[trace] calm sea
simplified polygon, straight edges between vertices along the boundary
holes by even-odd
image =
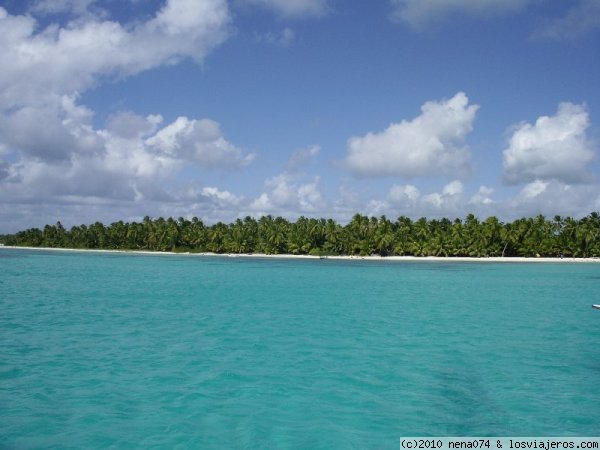
[[[397,448],[400,436],[598,436],[600,432],[600,312],[590,306],[600,302],[600,264],[382,263],[359,261],[248,259],[244,258],[71,253],[0,249],[0,448]]]

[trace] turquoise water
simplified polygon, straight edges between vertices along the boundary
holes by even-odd
[[[600,435],[600,311],[592,310],[591,303],[600,303],[600,264],[377,263],[360,261],[248,259],[220,257],[168,256],[43,252],[0,249],[0,448],[397,448],[400,436],[512,436]]]

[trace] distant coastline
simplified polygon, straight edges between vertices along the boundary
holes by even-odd
[[[342,259],[359,259],[414,260],[425,258],[452,258],[456,261],[475,261],[485,258],[499,258],[490,261],[537,261],[600,257],[600,213],[594,212],[580,219],[558,216],[548,219],[541,215],[531,218],[523,218],[504,223],[492,215],[482,221],[470,213],[463,219],[429,219],[422,217],[415,221],[402,215],[393,221],[384,216],[378,218],[355,214],[345,226],[332,219],[299,217],[295,222],[282,217],[263,216],[258,219],[248,216],[228,224],[220,222],[206,226],[199,218],[151,218],[147,216],[140,222],[114,222],[107,226],[98,222],[65,228],[61,223],[23,230],[11,235],[0,235],[0,243],[7,246],[138,251],[232,255],[308,255],[317,258],[338,256]]]
[[[163,256],[217,257],[224,258],[254,258],[277,259],[322,260],[372,261],[385,262],[472,262],[493,263],[497,262],[504,263],[600,263],[600,258],[596,257],[585,258],[569,257],[500,257],[426,256],[386,256],[372,255],[368,256],[346,255],[322,256],[285,254],[243,253],[183,252],[136,250],[86,249],[18,246],[0,246],[0,250],[26,250],[56,252],[69,252],[146,255]]]

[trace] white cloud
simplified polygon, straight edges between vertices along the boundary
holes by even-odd
[[[357,212],[364,211],[364,203],[359,192],[352,189],[345,185],[340,185],[337,190],[337,196],[331,205],[326,205],[326,213],[327,217],[331,217],[343,222],[347,221]]]
[[[445,185],[441,193],[433,193],[426,195],[422,198],[424,204],[433,206],[436,209],[442,211],[458,211],[457,205],[462,199],[462,195],[464,191],[464,186],[460,181],[455,180]]]
[[[157,154],[198,163],[203,167],[212,168],[239,168],[247,165],[255,158],[254,154],[243,155],[242,151],[227,141],[222,135],[219,124],[210,119],[192,120],[185,117],[179,117],[173,122],[145,141],[149,148]]]
[[[480,187],[477,193],[471,197],[468,204],[479,205],[491,205],[496,202],[491,198],[491,193],[492,195],[495,189],[485,186],[480,186]]]
[[[583,106],[570,103],[561,103],[555,116],[543,116],[537,119],[534,125],[526,123],[519,125],[513,133],[509,140],[508,146],[503,153],[503,168],[505,180],[510,183],[516,183],[532,181],[538,179],[555,179],[570,183],[578,183],[589,181],[590,176],[585,167],[594,159],[594,152],[591,143],[586,134],[586,130],[589,126],[588,114]]]
[[[386,196],[385,200],[373,199],[368,202],[366,209],[368,215],[375,216],[383,214],[393,217],[397,217],[401,215],[412,217],[425,216],[430,218],[451,217],[461,217],[467,208],[464,199],[464,186],[460,181],[454,180],[444,186],[441,192],[434,192],[424,195],[422,195],[419,189],[412,185],[393,185]]]
[[[580,38],[597,30],[600,29],[600,2],[596,0],[582,0],[570,9],[564,17],[546,20],[542,24],[533,34],[533,37],[539,39],[562,40],[570,40]]]
[[[464,187],[462,183],[457,180],[455,180],[445,185],[442,191],[442,195],[445,196],[455,196],[462,195],[464,191]]]
[[[213,187],[204,187],[202,190],[202,195],[209,198],[214,199],[227,204],[235,205],[239,204],[241,199],[227,191],[221,191],[217,188]]]
[[[538,197],[545,192],[549,184],[550,183],[540,180],[536,180],[523,187],[521,191],[518,196],[519,199],[529,201],[527,200],[532,200]]]
[[[269,192],[264,192],[256,199],[249,204],[249,210],[262,214],[277,213],[277,214],[302,213],[316,213],[322,210],[324,202],[318,187],[319,178],[315,178],[313,182],[305,183],[300,183],[295,180],[298,178],[286,172],[269,179],[264,183]]]
[[[499,213],[510,219],[521,217],[531,217],[538,214],[543,214],[549,217],[556,215],[580,217],[600,209],[600,185],[570,185],[563,182],[554,180],[549,181],[535,180],[523,187],[519,193],[513,198],[508,200],[502,204]]]
[[[50,161],[69,159],[72,153],[77,150],[78,142],[75,135],[63,123],[66,117],[66,112],[57,105],[49,105],[41,108],[29,107],[23,107],[12,114],[0,115],[0,141],[6,148],[17,149],[24,156]]]
[[[152,18],[146,21],[125,26],[116,22],[91,18],[71,22],[65,26],[52,25],[44,29],[38,29],[38,23],[30,16],[13,16],[0,6],[0,66],[4,68],[0,73],[0,107],[11,108],[54,101],[62,96],[84,91],[98,82],[99,77],[124,77],[167,64],[172,64],[184,58],[191,58],[199,62],[217,45],[227,37],[230,20],[226,0],[168,0],[162,9]]]
[[[109,116],[106,126],[107,131],[115,136],[127,139],[138,137],[148,137],[156,131],[158,125],[164,120],[160,115],[150,115],[144,118],[130,111],[122,111]]]
[[[97,199],[106,198],[124,201],[156,200],[175,201],[178,196],[170,194],[168,186],[174,179],[179,171],[193,164],[197,167],[208,169],[236,169],[252,161],[253,155],[247,155],[224,138],[217,123],[208,119],[192,120],[182,117],[160,129],[162,117],[151,115],[145,118],[128,112],[115,115],[109,119],[106,129],[95,130],[89,125],[85,110],[67,101],[61,113],[64,119],[53,132],[68,142],[75,142],[77,146],[57,155],[27,153],[22,150],[20,159],[8,166],[8,175],[0,186],[0,200],[5,201],[10,198],[30,202],[41,202],[93,198]],[[201,193],[206,196],[215,196],[217,192],[208,190]],[[128,131],[123,131],[121,120],[132,127]]]
[[[390,175],[410,177],[444,174],[461,174],[468,170],[469,151],[464,144],[465,137],[472,129],[478,105],[470,105],[467,96],[460,92],[450,99],[437,102],[431,101],[424,104],[421,108],[422,114],[412,120],[393,124],[381,133],[370,133],[362,137],[353,137],[348,140],[348,154],[345,161],[346,167],[359,176],[381,176]]]
[[[192,186],[177,195],[177,199],[183,204],[186,205],[211,204],[215,209],[228,210],[234,210],[241,204],[244,199],[243,197],[237,196],[226,190],[220,190],[220,188],[208,186],[200,188],[196,186]]]
[[[181,216],[186,217],[199,216],[210,222],[214,222],[223,220],[230,221],[237,215],[240,206],[245,200],[243,196],[238,196],[226,190],[222,190],[213,186],[200,187],[196,185],[192,185],[173,193],[173,198],[168,201],[157,202],[156,209],[163,211],[164,215],[175,217]]]
[[[493,189],[482,185],[474,195],[468,195],[460,181],[453,181],[442,188],[441,192],[433,192],[422,195],[418,188],[411,185],[401,186],[393,185],[384,199],[375,198],[363,203],[361,210],[372,216],[386,215],[393,218],[402,215],[415,219],[419,217],[436,218],[460,218],[472,213],[483,219],[493,214],[502,220],[512,220],[523,217],[532,217],[541,213],[550,218],[555,215],[581,217],[591,212],[600,210],[600,185],[571,185],[558,181],[533,180],[514,195],[500,199],[491,199]],[[343,211],[348,219],[349,213]]]
[[[0,112],[0,146],[11,150],[25,158],[34,158],[41,161],[65,161],[70,159],[73,154],[90,155],[104,152],[103,143],[101,138],[91,125],[93,112],[84,106],[76,104],[76,97],[63,96],[55,102],[42,105],[25,106],[13,111]]]
[[[23,180],[29,179],[26,173],[32,159],[39,162],[72,164],[72,168],[91,158],[102,158],[97,170],[110,169],[113,164],[121,173],[124,167],[134,171],[128,175],[134,178],[140,174],[155,173],[157,166],[166,167],[172,165],[168,160],[189,160],[208,167],[244,165],[252,159],[251,155],[245,156],[221,136],[217,124],[208,120],[197,121],[181,118],[155,138],[156,142],[171,130],[174,142],[170,149],[160,148],[157,155],[156,147],[137,142],[131,138],[150,135],[162,119],[158,116],[143,118],[131,113],[122,113],[110,119],[106,130],[96,130],[92,127],[93,111],[77,102],[78,94],[93,86],[104,76],[127,76],[187,57],[200,61],[216,45],[226,37],[230,18],[225,0],[170,0],[149,20],[125,26],[118,23],[87,17],[60,27],[55,24],[41,30],[32,16],[13,16],[0,6],[0,65],[3,69],[0,73],[0,146],[4,153],[12,150],[22,160],[17,170]],[[92,2],[65,1],[55,5],[59,8],[87,8]],[[37,8],[46,8],[51,3],[38,1]],[[130,149],[128,155],[114,148]],[[179,134],[172,130],[181,124]]]
[[[387,199],[389,203],[395,206],[406,207],[404,208],[414,206],[419,199],[421,195],[419,189],[412,185],[405,185],[401,186],[397,185],[393,185],[389,192],[388,191]]]
[[[0,204],[10,204],[15,215],[21,210],[24,225],[39,219],[28,205],[36,205],[47,214],[52,213],[43,205],[59,205],[66,217],[87,217],[90,210],[102,217],[112,217],[107,208],[113,208],[128,217],[137,212],[157,211],[185,201],[202,209],[210,205],[230,208],[239,199],[229,192],[210,187],[197,187],[198,195],[192,200],[185,192],[173,190],[180,172],[190,167],[209,169],[234,169],[248,165],[255,155],[245,153],[225,138],[218,123],[212,120],[181,117],[165,125],[160,115],[140,116],[127,110],[109,116],[105,128],[94,126],[94,111],[78,102],[80,94],[109,79],[122,78],[188,58],[200,63],[208,53],[228,36],[230,19],[226,0],[166,0],[155,14],[147,20],[124,24],[104,19],[108,14],[87,14],[92,10],[97,13],[96,2],[83,0],[66,0],[53,2],[42,0],[33,4],[30,13],[78,15],[75,20],[62,25],[55,24],[44,28],[31,16],[13,16],[0,6],[0,157]]]
[[[443,20],[449,16],[458,15],[466,15],[474,17],[490,17],[502,14],[512,13],[521,10],[526,7],[531,0],[390,0],[393,9],[392,16],[393,20],[404,22],[417,29],[423,29],[432,24]]]
[[[319,17],[327,14],[329,9],[328,0],[238,0],[238,4],[242,5],[263,7],[264,8],[274,12],[283,18],[289,19],[311,17]]]

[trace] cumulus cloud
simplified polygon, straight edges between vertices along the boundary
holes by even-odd
[[[12,204],[10,210],[17,216],[22,211],[24,223],[37,217],[27,205],[60,205],[66,217],[87,217],[87,212],[94,211],[98,218],[111,216],[98,208],[113,208],[129,217],[139,211],[147,215],[150,204],[153,211],[185,200],[194,205],[233,205],[237,199],[233,194],[210,187],[200,188],[195,200],[188,199],[185,192],[172,190],[178,173],[189,167],[208,169],[237,169],[250,163],[255,156],[244,152],[225,138],[218,123],[212,120],[181,117],[166,125],[160,115],[140,116],[128,110],[110,115],[104,128],[95,125],[94,111],[79,102],[80,94],[107,80],[119,79],[161,66],[174,64],[186,58],[199,62],[229,35],[230,17],[226,0],[166,0],[155,14],[147,19],[124,24],[106,19],[109,14],[99,14],[98,3],[90,0],[39,1],[33,3],[29,14],[65,14],[74,20],[42,27],[32,15],[12,15],[0,7],[0,124],[0,205]]]
[[[456,217],[462,215],[466,208],[464,197],[464,185],[458,180],[454,180],[444,186],[441,192],[433,192],[423,195],[421,194],[420,190],[413,185],[393,185],[384,200],[375,199],[370,201],[367,206],[367,211],[369,215],[377,216],[383,214],[395,217],[402,215],[413,217],[419,216],[436,217]]]
[[[305,213],[309,214],[318,212],[324,207],[324,201],[318,188],[319,178],[315,178],[313,182],[305,183],[298,182],[297,177],[285,172],[267,180],[264,184],[268,191],[264,192],[249,205],[249,209],[260,214],[266,214],[275,213],[279,214],[300,213]]]
[[[470,104],[466,95],[460,92],[448,100],[426,102],[421,108],[421,114],[413,120],[392,124],[384,131],[377,133],[370,133],[362,137],[353,137],[348,140],[348,152],[345,162],[346,167],[358,176],[382,176],[391,175],[409,177],[462,173],[468,170],[469,151],[464,142],[466,136],[472,129],[474,119],[479,106]]]
[[[540,116],[534,124],[525,123],[518,125],[509,140],[508,146],[503,153],[503,174],[506,181],[513,184],[532,181],[539,179],[555,179],[570,183],[578,183],[589,181],[590,175],[585,168],[595,157],[591,141],[587,138],[586,131],[589,126],[589,118],[584,106],[570,103],[561,103],[555,116]]]
[[[389,192],[387,196],[387,200],[391,205],[406,208],[415,206],[421,195],[420,190],[413,185],[393,185]]]
[[[331,204],[325,205],[327,217],[333,218],[343,223],[349,221],[352,216],[357,212],[365,210],[365,203],[362,198],[361,193],[343,184],[337,187],[337,195]]]
[[[329,9],[328,0],[238,0],[238,4],[242,5],[263,7],[264,8],[274,12],[283,18],[290,19],[310,17],[319,17],[327,14]]]
[[[596,0],[582,0],[570,9],[564,17],[545,20],[540,27],[534,31],[533,37],[537,39],[562,40],[571,40],[580,38],[593,32],[600,29],[600,3]]]
[[[520,217],[529,217],[539,214],[543,214],[550,217],[556,215],[579,217],[600,209],[600,185],[570,185],[561,181],[555,180],[544,181],[540,180],[534,180],[523,187],[515,197],[508,200],[501,205],[500,214],[504,214],[509,219]]]
[[[188,196],[183,194],[177,195],[177,200],[172,202],[162,202],[153,204],[153,213],[167,217],[183,217],[190,218],[194,216],[199,217],[207,224],[215,223],[219,221],[229,223],[239,216],[240,206],[246,203],[244,197],[237,196],[226,190],[221,190],[214,187],[207,187],[200,189],[194,189],[193,195]],[[137,216],[142,218],[144,213]]]
[[[154,115],[143,117],[127,112],[114,115],[108,121],[106,129],[94,130],[87,121],[77,117],[78,107],[71,105],[67,102],[74,111],[70,113],[63,111],[68,127],[57,125],[57,130],[67,135],[78,147],[51,158],[47,153],[40,155],[21,152],[21,157],[8,167],[9,175],[0,186],[0,198],[4,201],[8,198],[40,202],[78,199],[83,202],[86,197],[97,199],[107,198],[131,202],[144,200],[173,202],[177,200],[177,195],[169,194],[168,183],[181,170],[191,164],[203,169],[236,169],[249,163],[254,155],[246,155],[223,137],[218,123],[207,119],[193,120],[183,117],[161,127],[162,117]],[[215,192],[205,191],[202,195],[214,197]],[[120,120],[132,126],[125,131]],[[82,147],[86,142],[90,143],[88,148]]]
[[[56,102],[44,105],[26,106],[12,111],[0,112],[0,145],[17,151],[24,157],[29,157],[45,161],[69,160],[73,153],[87,154],[96,153],[101,153],[103,149],[101,139],[91,126],[91,121],[93,114],[88,108],[76,104],[76,98],[66,96]]]
[[[412,0],[390,0],[393,10],[391,18],[396,21],[403,22],[417,29],[423,29],[430,25],[441,21],[449,16],[458,15],[465,15],[475,17],[491,17],[497,15],[511,13],[524,9],[531,0]]]
[[[150,20],[129,25],[87,17],[61,26],[53,25],[41,30],[33,16],[15,16],[0,8],[0,65],[3,69],[0,73],[0,146],[16,152],[22,157],[48,161],[68,160],[76,156],[105,151],[102,132],[91,127],[93,111],[77,103],[78,94],[92,87],[103,77],[121,77],[134,74],[187,57],[201,61],[210,50],[224,40],[228,31],[229,17],[226,0],[169,0]],[[231,161],[239,155],[237,149],[226,146],[226,140],[208,140],[217,148],[197,147],[195,155],[197,161],[209,164],[221,163],[223,154],[228,154]],[[108,124],[108,132],[123,137],[128,133],[136,133],[140,124],[152,128],[153,124],[144,122],[132,123],[133,114],[128,117],[124,112]],[[87,8],[92,2],[63,1],[55,4],[59,8]],[[188,129],[203,128],[204,122],[190,122]],[[191,144],[178,143],[181,151],[190,150]],[[36,2],[38,8],[49,8],[50,2]],[[211,160],[213,155],[219,155],[216,162]]]
[[[438,209],[456,209],[457,203],[462,199],[462,195],[464,191],[464,186],[460,181],[455,180],[445,185],[441,193],[432,193],[423,197],[423,202],[431,205]]]
[[[18,149],[23,155],[51,161],[52,160],[68,159],[77,144],[76,140],[62,124],[61,118],[51,107],[43,108],[37,108],[25,107],[12,114],[0,117],[0,135],[4,147]]]
[[[236,195],[226,190],[221,190],[216,187],[208,186],[200,188],[196,186],[192,186],[177,195],[177,199],[187,205],[207,204],[208,203],[214,207],[220,209],[231,209],[235,208],[241,204],[244,198]]]
[[[241,198],[234,195],[227,191],[221,191],[217,188],[213,187],[204,187],[201,192],[203,196],[217,201],[225,204],[234,205],[239,205]]]
[[[523,187],[519,194],[517,198],[524,201],[534,200],[544,193],[549,185],[549,183],[541,180],[536,180]]]
[[[550,217],[556,215],[580,217],[600,209],[600,185],[572,185],[556,180],[535,180],[525,185],[515,195],[497,199],[491,197],[495,189],[481,185],[475,194],[468,194],[463,184],[457,179],[444,186],[441,191],[424,194],[413,185],[393,185],[384,198],[376,198],[366,202],[362,210],[372,216],[386,215],[390,217],[407,216],[414,219],[419,217],[436,218],[447,218],[464,217],[471,212],[481,219],[493,215],[503,220],[512,220],[523,217],[531,217],[540,214]]]
[[[5,9],[0,7],[0,63],[0,105],[6,109],[52,101],[61,96],[83,91],[93,86],[100,77],[124,77],[167,64],[172,64],[184,58],[191,58],[199,62],[217,45],[227,37],[230,20],[226,0],[168,0],[160,11],[152,18],[146,21],[125,26],[117,22],[92,18],[70,22],[65,26],[52,25],[40,30],[34,17],[10,15]]]
[[[495,189],[485,186],[480,186],[480,187],[477,193],[473,195],[469,201],[469,204],[476,205],[493,205],[494,201],[491,197]]]
[[[143,137],[148,136],[156,131],[157,127],[163,120],[162,116],[158,115],[151,115],[144,117],[138,115],[130,111],[121,111],[108,117],[106,125],[106,130],[111,134],[115,136],[127,139],[131,139],[137,137]]]
[[[185,117],[179,117],[171,124],[165,127],[145,141],[149,148],[157,154],[168,156],[177,159],[181,159],[197,163],[204,167],[211,168],[239,168],[247,165],[255,158],[254,154],[243,155],[242,151],[229,142],[223,137],[218,123],[210,119],[192,120]]]

